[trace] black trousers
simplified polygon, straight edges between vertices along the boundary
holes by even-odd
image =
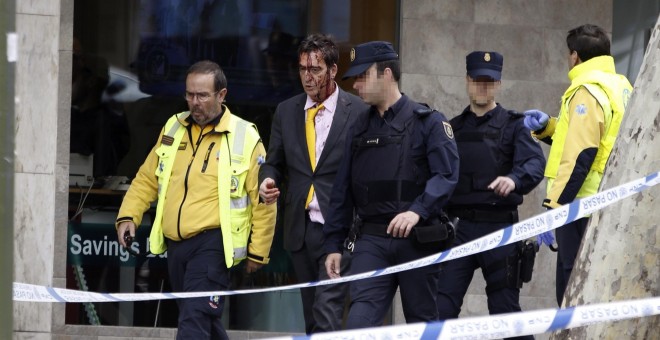
[[[178,241],[168,240],[168,269],[173,292],[219,291],[228,289],[230,284],[229,271],[226,266],[224,255],[221,229],[212,229],[201,233],[189,239]],[[177,340],[192,339],[229,339],[222,325],[221,318],[225,300],[225,296],[213,296],[187,299],[177,299],[179,310]]]
[[[305,330],[307,334],[341,330],[345,304],[348,291],[348,284],[326,285],[301,289],[301,294],[305,324]],[[306,212],[305,241],[303,246],[300,250],[291,253],[293,267],[297,278],[299,282],[310,282],[329,279],[325,267],[326,254],[324,244],[323,224],[310,221]],[[342,257],[341,266],[341,275],[348,275],[351,259],[349,254],[345,253]]]
[[[440,320],[457,318],[460,313],[464,298],[474,275],[475,269],[480,269],[488,286],[500,288],[487,292],[487,306],[490,314],[498,314],[522,311],[519,302],[520,288],[502,287],[503,282],[506,282],[507,269],[505,267],[487,272],[483,269],[496,267],[509,256],[515,256],[518,250],[515,243],[479,253],[451,260],[441,264],[437,298],[439,316]],[[457,229],[457,234],[454,246],[466,243],[501,229],[509,223],[498,223],[476,222],[465,220],[461,220]],[[514,338],[517,339],[534,339],[533,335]]]
[[[438,321],[436,302],[438,271],[438,265],[431,265],[423,267],[392,274],[350,282],[350,290],[351,304],[347,322],[347,329],[374,327],[382,325],[387,311],[391,308],[392,301],[398,287],[400,291],[403,311],[407,323]],[[407,238],[395,238],[364,234],[357,239],[354,249],[351,270],[352,274],[381,269],[408,262],[433,254],[433,252],[415,248],[412,241]],[[386,223],[383,228],[387,227]]]
[[[558,305],[561,306],[564,293],[573,268],[576,257],[588,224],[589,218],[585,217],[567,224],[555,230],[556,240],[558,245],[556,275],[556,297]]]

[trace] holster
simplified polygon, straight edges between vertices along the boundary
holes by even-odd
[[[458,220],[457,217],[454,221],[450,221],[448,216],[443,211],[440,216],[425,221],[421,224],[419,224],[412,228],[411,236],[410,237],[416,247],[419,249],[437,252],[445,250],[451,247],[456,235],[456,228],[458,224]]]
[[[520,251],[520,258],[519,281],[518,288],[522,287],[522,283],[526,283],[531,281],[532,277],[533,269],[535,261],[535,256],[539,249],[538,245],[535,241],[531,240],[524,241]]]
[[[521,241],[516,244],[516,252],[497,262],[492,263],[487,267],[483,269],[485,276],[490,276],[501,270],[505,270],[502,280],[498,282],[491,282],[487,285],[486,290],[487,294],[504,288],[521,289],[523,284],[531,281],[533,268],[538,247],[537,243],[531,240]]]

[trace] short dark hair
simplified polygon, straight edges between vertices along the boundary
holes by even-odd
[[[217,63],[208,60],[204,60],[195,63],[189,68],[187,72],[186,77],[191,74],[213,74],[214,78],[214,90],[218,91],[227,88],[227,80],[225,74]]]
[[[382,74],[386,68],[390,68],[392,72],[393,77],[396,82],[398,82],[400,78],[401,74],[401,64],[399,60],[386,60],[388,61],[384,61],[376,62],[376,69],[378,73],[378,74]]]
[[[304,53],[309,54],[316,51],[322,54],[325,64],[329,67],[338,63],[339,55],[337,46],[332,36],[318,33],[314,33],[306,37],[300,44],[298,50],[298,58]]]
[[[566,40],[569,51],[576,51],[579,58],[583,62],[595,57],[607,55],[611,55],[610,50],[610,41],[605,30],[598,26],[590,24],[585,24],[569,31]]]

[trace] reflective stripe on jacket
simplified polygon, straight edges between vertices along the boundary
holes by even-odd
[[[563,189],[553,187],[554,182],[567,183],[568,179],[564,178],[560,180],[557,176],[571,176],[571,171],[560,171],[560,165],[564,156],[564,152],[569,148],[583,147],[571,141],[567,141],[567,136],[572,115],[584,114],[579,111],[592,109],[578,107],[571,112],[571,102],[579,89],[584,88],[597,102],[603,113],[604,128],[601,133],[597,152],[586,178],[577,193],[577,197],[583,197],[597,192],[606,164],[615,142],[628,100],[633,88],[625,77],[615,73],[613,57],[609,56],[602,56],[593,58],[574,67],[569,73],[569,78],[573,81],[562,97],[562,104],[552,138],[552,144],[548,158],[545,175],[548,179],[548,195],[558,197],[548,197],[547,201],[551,207],[560,205],[557,200]]]
[[[220,227],[222,231],[225,259],[228,268],[237,264],[249,254],[247,249],[252,211],[251,201],[245,186],[253,151],[260,140],[256,127],[252,124],[233,115],[225,107],[225,114],[229,119],[229,133],[225,133],[226,138],[221,138],[218,155],[217,179]],[[156,216],[150,233],[150,251],[155,254],[160,254],[167,250],[162,229],[163,211],[174,162],[186,128],[181,122],[188,116],[190,112],[184,112],[170,118],[165,126],[163,140],[169,141],[160,145],[155,151],[159,158],[158,166],[155,170],[155,174],[158,179],[158,204],[156,210]]]

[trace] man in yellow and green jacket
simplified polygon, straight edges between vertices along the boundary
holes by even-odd
[[[616,73],[613,59],[610,54],[610,41],[605,31],[598,26],[586,24],[569,31],[567,38],[567,44],[569,52],[569,77],[571,84],[562,97],[561,107],[558,117],[549,118],[547,114],[537,110],[526,111],[525,124],[537,138],[551,145],[545,172],[547,180],[547,195],[542,206],[552,209],[571,202],[575,199],[593,195],[598,191],[606,164],[612,150],[628,100],[632,91],[632,86],[625,77]],[[558,248],[556,282],[556,296],[560,306],[588,221],[588,216],[568,224],[556,230]]]
[[[257,130],[254,125],[233,115],[227,107],[222,104],[227,93],[227,80],[217,63],[202,61],[191,66],[187,73],[185,97],[190,110],[171,117],[163,129],[158,141],[139,170],[123,201],[116,223],[119,241],[125,248],[141,222],[143,214],[154,200],[159,200],[149,239],[151,253],[162,254],[167,250],[168,270],[173,291],[179,292],[228,290],[230,284],[229,269],[245,259],[247,273],[254,272],[267,263],[275,228],[276,206],[259,203],[258,188],[258,171],[265,158],[265,151]],[[178,300],[179,314],[177,339],[226,339],[227,335],[220,320],[225,299],[220,296]]]

